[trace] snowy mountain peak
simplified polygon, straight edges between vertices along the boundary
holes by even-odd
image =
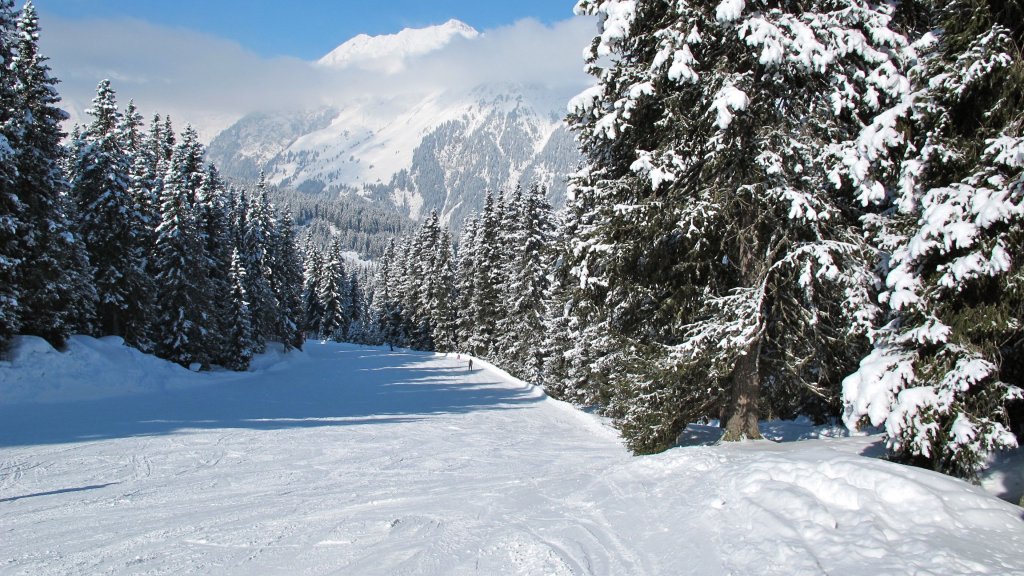
[[[335,68],[344,68],[352,66],[380,68],[390,72],[401,70],[408,58],[425,54],[442,48],[457,38],[473,39],[479,36],[479,32],[467,24],[452,18],[444,24],[422,28],[408,28],[394,34],[372,36],[360,34],[342,44],[319,60],[318,65]]]

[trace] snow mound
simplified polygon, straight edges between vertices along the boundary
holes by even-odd
[[[710,538],[727,573],[772,575],[815,574],[1024,574],[1024,525],[1020,508],[992,497],[981,489],[945,475],[871,458],[850,451],[865,443],[861,437],[786,443],[757,442],[711,447],[678,448],[642,459],[615,474],[621,477],[645,477],[667,495],[666,507],[695,506],[682,500],[700,501],[705,509],[696,517],[711,530]],[[992,545],[982,554],[978,545],[986,542]]]
[[[73,402],[186,388],[241,378],[242,374],[218,369],[205,373],[196,373],[128,346],[118,337],[95,338],[77,335],[70,338],[64,352],[58,351],[43,339],[35,336],[14,337],[8,361],[0,361],[0,405],[35,403]],[[281,344],[269,343],[267,352],[253,359],[251,371],[281,370],[305,357],[295,350],[284,354]]]

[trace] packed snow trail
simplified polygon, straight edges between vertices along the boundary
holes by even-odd
[[[208,382],[191,388],[161,384],[158,392],[62,404],[16,404],[0,408],[0,574],[555,574],[877,574],[881,573],[1024,574],[1024,524],[1020,510],[957,480],[856,455],[871,443],[863,439],[687,448],[645,458],[630,457],[610,428],[477,360],[474,372],[467,371],[467,358],[312,343],[277,366],[245,374],[179,374],[173,378]]]

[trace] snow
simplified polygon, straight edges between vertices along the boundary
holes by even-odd
[[[766,435],[780,439],[815,438],[798,442],[753,442],[679,447],[654,456],[631,457],[605,421],[550,398],[476,358],[470,373],[466,357],[309,342],[305,352],[259,356],[248,373],[193,373],[127,349],[115,340],[76,337],[62,354],[35,338],[19,338],[11,360],[0,364],[0,504],[3,508],[0,572],[7,574],[703,574],[1024,574],[1024,526],[1021,509],[956,479],[880,460],[878,436],[843,437],[841,428],[814,429],[808,422],[766,424]],[[1007,459],[991,480],[1010,491],[1021,460]]]
[[[731,123],[735,115],[734,113],[746,110],[749,104],[749,99],[746,93],[731,84],[727,84],[718,91],[712,104],[710,110],[716,112],[716,125],[722,130],[726,130]]]
[[[273,172],[267,175],[270,182],[279,185],[294,185],[307,180],[319,181],[328,186],[351,186],[359,188],[369,184],[390,182],[395,174],[414,165],[414,153],[424,142],[424,137],[446,124],[461,124],[460,133],[469,134],[496,114],[519,111],[519,121],[533,133],[535,147],[546,143],[561,125],[560,117],[549,112],[561,110],[567,98],[536,87],[512,84],[497,84],[489,86],[395,94],[386,99],[379,96],[352,98],[337,113],[328,126],[300,136],[278,152],[280,158],[292,157],[294,161],[277,163]],[[416,218],[424,201],[420,190],[403,190],[406,197],[394,198],[397,205],[408,204],[410,217]],[[509,179],[517,182],[523,167],[515,167]],[[447,181],[455,168],[444,167]],[[548,100],[558,100],[557,106]]]
[[[585,13],[600,14],[603,19],[601,27],[600,39],[596,48],[596,55],[603,58],[611,55],[615,50],[615,44],[628,36],[631,26],[636,14],[636,2],[632,0],[620,0],[613,2],[604,2],[597,6],[592,13],[581,10],[582,2],[577,5],[575,11],[579,16]]]
[[[696,61],[689,47],[684,45],[681,49],[674,52],[671,65],[667,73],[668,78],[680,83],[696,83],[699,79],[699,75],[689,66]]]
[[[159,391],[168,388],[195,386],[191,373],[180,366],[162,361],[124,345],[120,338],[110,337],[99,339],[82,336],[71,336],[65,353],[56,352],[44,339],[30,336],[19,336],[14,339],[9,360],[0,362],[0,406],[28,402],[66,402]],[[96,374],[110,374],[109,378],[87,377]]]
[[[345,42],[320,59],[318,65],[333,68],[342,68],[356,66],[395,72],[403,70],[410,58],[423,55],[443,48],[457,38],[462,38],[471,40],[480,36],[479,32],[469,25],[454,19],[443,24],[421,28],[408,28],[394,34],[372,36],[361,34]]]
[[[1020,167],[1024,167],[1024,138],[1013,138],[1004,135],[994,139],[987,141],[988,147],[985,154],[993,157],[994,162],[1004,165],[1011,168]]]
[[[642,150],[637,150],[637,159],[631,164],[630,169],[639,174],[645,174],[650,179],[652,191],[657,191],[663,182],[672,182],[676,180],[676,175],[662,166],[656,165],[653,153]]]
[[[739,19],[745,6],[745,0],[724,0],[719,3],[716,9],[716,19],[722,22],[732,22]]]

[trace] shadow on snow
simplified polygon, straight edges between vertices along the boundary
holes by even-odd
[[[423,366],[423,361],[433,355],[407,352],[390,352],[354,347],[324,347],[309,353],[309,360],[295,363],[286,370],[274,370],[246,375],[238,380],[158,393],[61,404],[35,404],[0,407],[0,447],[53,444],[115,438],[164,435],[187,429],[237,428],[258,430],[388,424],[418,421],[436,415],[519,408],[542,400],[530,386],[519,386],[496,380],[465,382],[460,378],[468,373],[466,368]]]
[[[118,484],[121,482],[112,482],[108,483],[71,488],[48,491],[29,494],[0,499],[0,503],[17,501],[23,499],[69,493],[86,491],[99,489]]]

